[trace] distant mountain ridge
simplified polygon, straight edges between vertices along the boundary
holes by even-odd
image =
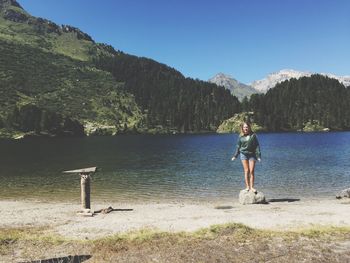
[[[290,69],[284,69],[277,72],[272,73],[267,76],[263,79],[254,81],[249,85],[258,91],[264,93],[275,86],[277,84],[289,79],[293,78],[298,79],[302,77],[310,77],[311,75],[318,74],[332,78],[336,79],[346,87],[350,86],[350,76],[337,76],[333,74],[327,73],[320,73],[306,72],[298,71]]]
[[[219,86],[222,86],[231,91],[231,93],[235,96],[241,101],[245,96],[249,97],[253,94],[258,93],[266,93],[270,89],[276,86],[276,84],[280,83],[284,81],[289,80],[293,78],[298,79],[302,77],[309,77],[312,75],[317,74],[325,76],[337,80],[341,83],[346,87],[350,87],[350,76],[339,76],[329,73],[304,72],[291,69],[283,69],[279,71],[269,74],[263,79],[254,81],[250,84],[245,84],[240,82],[231,76],[227,74],[221,73],[216,74],[216,75],[208,80],[209,82],[214,83]]]
[[[231,91],[231,93],[235,96],[236,96],[241,102],[244,97],[249,97],[253,94],[255,93],[259,93],[260,92],[250,86],[240,82],[229,75],[227,74],[222,73],[218,73],[213,77],[208,80],[209,82],[214,83],[219,86],[222,86]]]

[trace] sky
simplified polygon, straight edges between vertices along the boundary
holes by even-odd
[[[320,73],[330,73],[342,76],[350,74],[350,1],[344,0],[146,0],[18,0],[24,9],[34,16],[46,18],[60,25],[65,24],[77,27],[89,35],[97,42],[110,44],[116,49],[132,55],[150,58],[179,70],[184,76],[196,79],[207,80],[219,72],[227,74],[240,81],[247,84],[263,78],[268,74],[284,69],[290,69]]]

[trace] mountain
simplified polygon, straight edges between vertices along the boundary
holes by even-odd
[[[260,92],[250,86],[242,83],[233,78],[229,75],[221,73],[219,73],[207,81],[214,83],[219,86],[222,86],[229,90],[235,96],[241,101],[242,101],[244,97],[251,97],[249,96],[255,93],[259,93]]]
[[[284,69],[277,72],[269,74],[266,78],[252,82],[250,85],[255,89],[259,91],[264,93],[268,90],[276,86],[276,84],[280,83],[286,80],[288,80],[292,78],[298,79],[302,77],[308,77],[317,73],[307,72],[303,72],[290,69]],[[336,79],[345,86],[350,86],[350,76],[337,76],[332,74],[326,73],[318,73],[321,75]]]
[[[47,20],[30,16],[15,0],[0,0],[0,54],[1,58],[0,67],[0,135],[12,137],[19,134],[78,135],[91,132],[98,132],[101,127],[111,129],[111,133],[125,130],[125,127],[133,127],[142,121],[142,114],[133,96],[125,91],[122,83],[117,82],[111,73],[97,69],[89,60],[91,51],[98,48],[88,35],[75,28],[68,26],[59,26]]]
[[[82,134],[82,126],[84,133],[111,134],[122,132],[185,132],[214,131],[221,121],[240,111],[240,102],[224,88],[208,82],[186,78],[175,69],[148,58],[134,56],[115,49],[107,44],[95,43],[92,37],[79,29],[69,25],[58,25],[48,19],[33,17],[14,0],[0,0],[0,135],[11,136],[26,133],[59,135],[64,134]]]

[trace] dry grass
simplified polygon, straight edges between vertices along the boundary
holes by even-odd
[[[0,229],[0,262],[6,262],[34,260],[72,255],[93,255],[87,262],[231,262],[245,262],[249,261],[262,262],[350,262],[350,228],[316,226],[310,229],[302,229],[295,231],[282,232],[259,230],[253,229],[241,224],[226,224],[224,225],[217,225],[194,232],[166,233],[148,229],[107,237],[92,241],[73,241],[50,233],[48,228]]]

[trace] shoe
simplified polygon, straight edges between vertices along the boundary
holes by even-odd
[[[253,193],[257,194],[257,190],[255,189],[251,189]]]

